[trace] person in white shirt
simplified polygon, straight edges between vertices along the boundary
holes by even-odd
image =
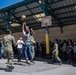
[[[24,41],[23,43],[22,37],[19,37],[19,41],[18,39],[17,44],[18,56],[18,62],[22,61],[21,60],[21,58],[23,51],[23,47]]]

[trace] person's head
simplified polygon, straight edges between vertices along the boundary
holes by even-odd
[[[29,28],[30,27],[26,26],[26,30],[29,30]]]
[[[54,43],[57,43],[57,39],[56,40],[55,38]]]
[[[22,40],[22,37],[20,35],[19,39]]]
[[[64,41],[63,46],[67,46],[67,43],[65,42]]]
[[[2,41],[2,38],[0,38],[0,41]]]
[[[29,32],[29,27],[27,25],[25,28],[26,34],[30,33]]]
[[[74,40],[74,44],[76,47],[76,40]]]
[[[68,43],[68,45],[73,45],[72,39],[71,41],[69,38]]]
[[[12,33],[11,30],[7,30],[6,32],[7,34],[11,34]]]

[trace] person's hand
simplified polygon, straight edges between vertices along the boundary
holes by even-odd
[[[52,54],[56,52],[54,51],[56,50],[52,51]]]
[[[34,31],[31,27],[30,29],[34,34]]]
[[[31,27],[31,32],[33,30]]]

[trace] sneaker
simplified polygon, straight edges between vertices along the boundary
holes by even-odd
[[[9,68],[14,69],[14,67],[12,66]]]
[[[33,59],[29,60],[32,62],[33,62]]]
[[[26,64],[28,61],[28,57],[26,60]]]
[[[53,65],[55,62],[55,60],[53,60],[52,63]]]
[[[61,60],[59,64],[61,65],[62,64]]]
[[[7,72],[11,72],[12,70],[12,68],[10,67],[8,67],[4,70]]]
[[[21,65],[21,62],[18,62],[19,65]]]

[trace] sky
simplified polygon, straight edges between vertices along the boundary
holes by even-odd
[[[0,9],[2,9],[3,8],[11,5],[19,2],[23,0],[0,0]]]

